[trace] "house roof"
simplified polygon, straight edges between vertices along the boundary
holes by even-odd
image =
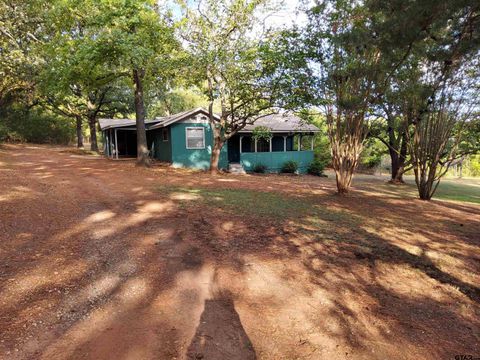
[[[159,128],[170,125],[175,122],[183,120],[189,117],[202,113],[206,116],[210,116],[207,110],[200,107],[195,109],[186,111],[171,115],[148,120],[145,120],[146,128],[148,130]],[[137,125],[135,119],[107,119],[103,118],[99,119],[99,123],[101,131],[113,128],[119,128],[133,126]]]
[[[239,132],[252,132],[255,127],[262,126],[270,128],[272,132],[316,132],[320,131],[316,126],[307,123],[295,115],[281,114],[272,114],[256,120],[254,124],[248,125]],[[200,107],[195,109],[163,117],[158,117],[151,120],[145,120],[146,129],[149,130],[165,127],[179,121],[183,120],[201,113],[208,117],[210,112]],[[102,131],[107,129],[128,127],[136,124],[134,119],[99,119],[99,124]]]
[[[260,126],[264,126],[269,128],[273,132],[319,132],[320,130],[314,125],[306,122],[300,118],[294,115],[288,114],[273,114],[257,119],[254,124],[249,124],[239,132],[252,132],[256,127]]]
[[[195,109],[183,112],[168,116],[155,118],[159,121],[157,123],[149,127],[149,129],[154,129],[164,127],[176,122],[183,120],[190,117],[198,114],[201,113],[207,117],[209,116],[209,112],[205,109],[200,107]],[[214,117],[218,118],[218,116],[214,114]]]

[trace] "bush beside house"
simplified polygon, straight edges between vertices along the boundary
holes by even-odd
[[[296,173],[298,169],[298,163],[295,161],[287,161],[282,165],[281,172],[284,173]]]

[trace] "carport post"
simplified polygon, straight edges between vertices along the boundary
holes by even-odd
[[[108,131],[104,131],[103,133],[105,142],[105,154],[108,158],[109,154],[109,144]]]
[[[115,129],[115,149],[116,159],[118,159],[118,142],[117,133],[117,129]]]

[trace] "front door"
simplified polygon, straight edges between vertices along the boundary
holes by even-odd
[[[229,139],[227,143],[228,155],[228,161],[231,163],[239,163],[240,161],[240,145],[239,140],[240,142],[240,138],[238,135],[234,135],[233,137]]]

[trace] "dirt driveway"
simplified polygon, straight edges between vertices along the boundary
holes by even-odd
[[[151,169],[137,169],[131,161],[111,161],[96,157],[79,156],[55,147],[6,145],[0,148],[0,359],[417,359],[452,359],[461,353],[480,357],[480,206],[435,201],[429,204],[404,196],[397,189],[376,181],[359,183],[354,194],[344,199],[334,195],[334,180],[311,177],[261,176],[220,176],[156,166]]]

